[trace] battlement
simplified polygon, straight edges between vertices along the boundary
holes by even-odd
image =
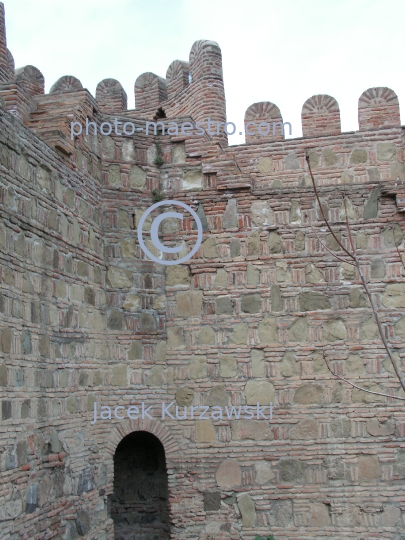
[[[107,77],[97,85],[95,100],[77,78],[71,75],[63,76],[53,84],[48,95],[44,92],[45,82],[43,74],[35,66],[25,66],[15,70],[12,55],[7,48],[4,9],[4,5],[0,3],[0,95],[4,98],[5,108],[29,126],[34,122],[40,133],[49,131],[45,124],[52,123],[55,114],[59,117],[63,109],[68,116],[76,113],[65,106],[70,103],[76,110],[83,100],[93,102],[93,109],[88,118],[98,113],[109,115],[119,115],[134,119],[172,119],[188,116],[195,122],[206,122],[209,117],[214,122],[226,122],[226,110],[222,68],[221,48],[214,41],[202,40],[196,41],[190,50],[189,61],[174,60],[167,69],[166,79],[150,72],[139,75],[134,84],[135,110],[127,110],[127,94],[119,81]],[[393,90],[382,87],[368,89],[359,97],[358,108],[359,131],[369,131],[401,126],[398,98]],[[339,105],[333,97],[326,95],[316,95],[309,98],[302,106],[302,130],[304,138],[335,136],[341,134],[341,126]],[[280,109],[270,101],[253,103],[245,112],[245,125],[250,124],[245,138],[247,144],[255,144],[282,141],[286,136]],[[221,128],[221,132],[212,134],[212,140],[227,144],[227,136]],[[263,122],[275,127],[266,132],[257,128]],[[45,125],[39,128],[38,122]]]

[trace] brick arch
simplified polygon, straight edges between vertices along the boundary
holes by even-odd
[[[341,133],[341,126],[339,105],[334,97],[327,95],[314,95],[305,102],[302,109],[302,129],[304,137],[308,137],[324,135],[337,135]]]
[[[39,95],[44,94],[45,81],[43,75],[37,67],[30,65],[25,66],[15,70],[15,79],[18,84],[31,96]]]
[[[262,135],[258,132],[256,127],[252,126],[248,128],[250,132],[255,132],[255,135],[250,135],[246,134],[246,142],[269,140],[284,140],[284,135],[282,132],[281,126],[277,126],[275,136],[273,133],[274,122],[283,124],[282,116],[278,106],[270,102],[257,102],[248,107],[245,113],[244,123],[253,122],[257,126],[262,122],[266,122],[270,124],[270,131],[268,135]]]
[[[137,110],[142,110],[153,107],[157,107],[162,103],[167,100],[167,85],[166,80],[151,72],[147,72],[142,74],[136,79],[134,88],[135,94],[135,105]]]
[[[75,77],[71,75],[66,75],[58,79],[50,89],[50,94],[70,92],[78,91],[83,89],[82,83]]]
[[[189,63],[184,61],[176,60],[170,64],[166,74],[167,88],[168,98],[170,99],[174,97],[189,85],[189,74],[190,70]]]
[[[364,130],[377,129],[381,127],[401,127],[400,114],[398,97],[394,91],[386,87],[375,87],[367,89],[360,97],[358,108],[359,128],[362,132]]]
[[[124,437],[135,431],[146,431],[156,436],[162,444],[164,448],[167,464],[167,468],[171,468],[173,465],[173,461],[179,450],[179,446],[166,426],[157,420],[153,419],[144,419],[130,420],[128,419],[117,425],[111,434],[106,445],[107,454],[113,457],[118,445]]]
[[[98,83],[96,90],[96,99],[102,111],[108,114],[112,114],[121,112],[127,109],[127,95],[120,82],[112,78],[107,78]]]

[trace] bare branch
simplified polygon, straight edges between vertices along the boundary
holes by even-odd
[[[316,187],[315,180],[311,169],[308,151],[306,154],[306,159],[312,182],[314,191],[318,202],[323,219],[330,232],[335,240],[339,246],[349,257],[353,259],[353,255],[345,248],[332,229],[325,215],[319,196],[318,191]]]
[[[365,392],[373,394],[400,400],[405,401],[405,398],[400,397],[391,395],[389,394],[382,393],[369,390],[370,389],[363,388],[355,384],[343,377],[333,372],[325,356],[325,354],[323,351],[323,357],[325,361],[325,363],[328,369],[333,376],[347,383],[353,387]]]
[[[316,231],[309,220],[308,218],[308,222],[317,239],[322,247],[326,250],[335,258],[345,263],[353,266],[356,267],[355,263],[347,261],[334,253],[321,241]],[[304,217],[308,217],[306,213]]]

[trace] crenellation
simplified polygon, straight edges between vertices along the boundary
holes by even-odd
[[[38,95],[44,94],[45,82],[44,77],[37,67],[29,65],[15,70],[15,82],[24,89],[27,94],[31,97]]]
[[[399,104],[397,96],[391,89],[384,87],[372,88],[367,90],[360,96],[358,108],[359,130],[362,131],[391,127],[398,127],[401,125],[400,118]]]
[[[101,111],[106,114],[113,114],[120,113],[127,110],[127,96],[121,84],[117,80],[109,78],[110,79],[105,79],[98,84],[96,90],[96,99]]]
[[[316,95],[308,99],[304,104],[302,110],[302,131],[304,137],[308,137],[334,135],[339,135],[341,131],[340,112],[338,103],[333,97],[326,95]]]

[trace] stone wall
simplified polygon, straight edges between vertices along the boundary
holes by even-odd
[[[85,134],[70,139],[70,122],[133,121],[138,127],[163,107],[168,121],[225,120],[220,48],[212,41],[195,42],[188,62],[173,61],[165,80],[148,73],[137,79],[135,90],[140,109],[126,111],[126,95],[118,81],[106,79],[99,84],[95,100],[74,76],[63,77],[44,95],[42,74],[32,65],[14,71],[2,29],[0,33],[1,118],[0,145],[0,297],[1,483],[0,538],[114,539],[108,501],[114,498],[114,456],[121,439],[137,430],[153,433],[165,449],[172,539],[249,540],[272,533],[277,540],[324,538],[402,538],[405,525],[405,417],[398,383],[388,362],[357,273],[329,252],[344,258],[323,223],[304,160],[308,150],[325,213],[348,247],[342,192],[346,197],[349,219],[361,265],[377,303],[385,331],[400,368],[404,373],[405,283],[402,261],[405,201],[404,137],[396,94],[387,88],[368,89],[359,99],[359,132],[341,133],[338,103],[330,96],[313,96],[303,105],[303,138],[287,140],[277,131],[275,138],[251,136],[245,145],[227,148],[226,137],[148,135],[138,132],[132,137]],[[165,198],[184,202],[196,209],[204,227],[203,243],[194,257],[185,264],[165,267],[147,259],[138,245],[136,230],[141,215],[162,193]],[[160,403],[175,402],[179,408],[203,405],[227,407],[273,403],[273,420],[161,419]],[[93,408],[139,405],[155,406],[153,419],[102,419],[93,424]],[[192,245],[197,237],[190,218],[179,225],[168,221],[162,229],[162,243]],[[245,114],[248,121],[282,121],[278,106],[266,102],[252,105]],[[334,379],[325,366],[323,351],[333,370],[359,385],[394,397],[365,393]],[[155,165],[160,151],[164,165]]]

